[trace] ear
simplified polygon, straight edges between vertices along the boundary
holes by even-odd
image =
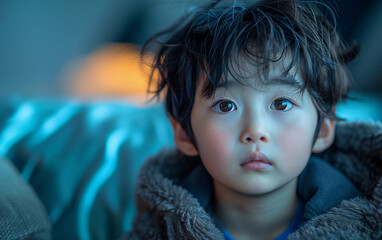
[[[191,156],[197,156],[198,152],[196,148],[189,137],[186,132],[178,122],[172,117],[170,117],[170,121],[173,128],[174,134],[174,139],[177,147],[180,151],[186,155]]]
[[[323,151],[330,147],[334,140],[335,134],[335,121],[327,118],[324,118],[322,122],[318,136],[313,146],[312,151],[314,153],[318,153]]]

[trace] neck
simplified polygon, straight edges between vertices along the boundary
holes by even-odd
[[[228,232],[236,239],[274,239],[287,229],[295,215],[298,203],[296,191],[297,185],[297,178],[282,187],[270,193],[259,195],[248,195],[236,192],[214,181],[215,194],[216,200],[215,210],[217,215]]]

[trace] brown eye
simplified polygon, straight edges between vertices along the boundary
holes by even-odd
[[[236,105],[231,101],[224,100],[219,102],[212,108],[217,112],[222,113],[226,113],[231,112],[236,110]]]
[[[287,99],[286,99],[280,98],[282,99],[277,99],[273,102],[272,107],[274,109],[278,111],[286,111],[290,110],[293,106],[293,104]]]

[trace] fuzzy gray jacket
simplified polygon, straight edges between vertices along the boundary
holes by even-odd
[[[317,172],[311,160],[299,179],[299,190],[305,204],[304,215],[306,223],[295,232],[289,235],[287,239],[382,239],[382,125],[373,123],[338,123],[336,129],[336,137],[332,147],[320,155],[322,168],[321,166]],[[196,158],[188,158],[177,152],[163,152],[157,156],[148,160],[141,169],[136,190],[136,199],[137,215],[134,220],[132,230],[124,235],[121,239],[224,239],[221,229],[199,200],[190,190],[185,188],[183,182],[196,168],[200,167],[200,161]],[[329,167],[339,172],[338,176],[325,176]],[[339,182],[349,182],[349,190],[345,191]],[[356,189],[360,190],[363,194],[358,194]]]

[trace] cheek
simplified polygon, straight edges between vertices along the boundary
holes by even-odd
[[[202,155],[219,155],[224,154],[228,144],[228,139],[229,133],[222,131],[219,130],[212,127],[211,126],[198,134],[199,138],[197,140],[201,154]]]
[[[199,132],[197,140],[198,146],[199,154],[203,163],[207,170],[213,177],[218,178],[222,172],[224,172],[229,161],[231,154],[230,146],[231,146],[229,138],[230,134],[225,131],[218,130],[212,127],[209,127]]]
[[[313,133],[309,126],[294,125],[290,125],[284,130],[280,132],[279,139],[283,152],[291,154],[297,157],[301,156],[305,158],[310,156],[313,137]]]
[[[311,144],[312,140],[309,133],[304,129],[300,127],[291,127],[286,131],[284,131],[280,134],[281,148],[278,156],[283,160],[281,164],[282,166],[281,168],[284,175],[290,177],[296,177],[302,172],[306,165],[310,157],[311,153]]]

